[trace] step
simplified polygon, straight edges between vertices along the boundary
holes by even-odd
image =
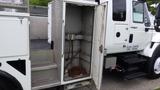
[[[146,59],[140,58],[132,58],[124,60],[124,62],[130,65],[133,64],[142,63],[148,61]]]
[[[31,50],[47,50],[51,49],[51,44],[49,44],[47,39],[33,39],[31,40],[30,41],[30,46]]]
[[[31,51],[31,58],[30,56],[31,62],[31,66],[33,71],[38,70],[45,69],[49,68],[47,69],[56,68],[57,68],[57,64],[55,63],[54,58],[52,54],[53,54],[53,51],[51,50],[38,50],[34,51]]]
[[[51,69],[38,71],[32,71],[32,77],[31,75],[32,79],[32,90],[39,90],[48,88],[60,85],[60,77],[58,75],[58,71],[56,67],[55,69]]]
[[[49,63],[53,61],[54,59],[54,57],[53,50],[31,50],[30,54],[30,58],[33,64],[39,62],[45,62]]]
[[[90,86],[91,87],[91,81],[89,80],[88,81],[81,81],[81,82],[72,83],[72,84],[64,85],[64,90],[91,90]],[[86,88],[86,87],[88,87]],[[90,89],[89,89],[90,88]]]
[[[136,73],[129,74],[125,76],[124,75],[124,79],[129,80],[136,78],[142,77],[147,75],[147,73],[143,72],[134,72]]]
[[[51,69],[57,68],[57,64],[53,64],[53,65],[40,66],[38,67],[39,66],[36,67],[32,67],[32,71],[38,71]]]
[[[139,67],[135,66],[136,67],[131,67],[126,70],[128,72],[136,71],[140,69]]]

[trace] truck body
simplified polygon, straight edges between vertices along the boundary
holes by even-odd
[[[157,78],[160,76],[159,61],[159,45],[159,41],[158,32],[155,32],[154,27],[151,27],[150,19],[147,4],[144,0],[105,0],[97,2],[98,6],[95,2],[89,1],[79,1],[69,0],[59,1],[55,0],[52,4],[52,31],[52,35],[50,40],[53,42],[54,47],[55,60],[57,60],[60,71],[59,74],[62,86],[63,85],[74,83],[88,79],[92,79],[97,89],[100,89],[102,76],[103,65],[110,71],[115,71],[123,76],[124,79],[132,79],[137,78],[143,76],[148,76],[151,78]]]
[[[0,87],[1,90],[31,90],[31,63],[29,57],[29,22],[28,1],[26,0],[20,1],[22,0],[16,0],[18,1],[12,0],[0,0],[0,28],[1,26],[0,34],[0,38],[1,42],[0,47],[0,79],[1,77],[0,84],[1,84]]]
[[[19,9],[17,11],[17,7],[22,8],[28,11],[25,6],[24,8],[16,2],[16,5],[11,4],[13,9],[7,8],[11,6],[3,1],[0,5],[4,11],[1,13],[0,11],[0,24],[3,29],[0,34],[0,40],[3,42],[0,46],[0,56],[2,67],[0,72],[0,76],[4,75],[3,71],[9,74],[10,78],[5,80],[9,80],[13,82],[14,88],[19,87],[21,88],[17,90],[31,90],[31,83],[32,85],[32,90],[37,90],[44,89],[52,87],[60,86],[64,86],[64,90],[68,90],[82,87],[83,88],[90,86],[90,90],[100,90],[103,70],[103,66],[111,71],[115,69],[117,73],[122,73],[123,78],[127,79],[131,79],[146,75],[150,76],[152,78],[158,78],[160,75],[160,48],[159,44],[160,42],[159,33],[154,31],[150,26],[150,22],[147,5],[144,0],[54,0],[49,4],[48,27],[48,33],[45,33],[42,31],[37,30],[36,32],[29,30],[29,25],[28,14],[18,13],[25,10]],[[159,13],[157,13],[155,24],[156,31],[159,31]],[[40,25],[42,25],[41,22],[36,22]],[[17,87],[15,83],[19,82]],[[12,81],[13,77],[15,81]],[[0,83],[4,81],[0,81]],[[15,31],[11,30],[14,29]]]

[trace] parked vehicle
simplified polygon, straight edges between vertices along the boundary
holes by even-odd
[[[0,0],[0,28],[1,26],[0,33],[0,39],[1,43],[0,44],[0,89],[3,90],[31,90],[31,70],[29,56],[29,23],[28,0],[22,0],[24,1],[18,0]]]
[[[0,72],[0,88],[4,88],[8,90],[31,90],[31,83],[32,85],[32,90],[37,90],[60,86],[64,86],[63,89],[68,90],[78,88],[82,88],[94,90],[100,90],[103,70],[103,65],[107,69],[114,70],[121,74],[124,79],[131,79],[143,76],[148,76],[151,78],[156,78],[160,77],[160,39],[159,30],[160,22],[159,13],[160,7],[158,7],[156,18],[154,25],[155,31],[150,25],[150,20],[146,3],[144,0],[54,0],[49,4],[48,21],[48,33],[38,30],[36,32],[30,31],[29,33],[29,15],[26,1],[23,3],[17,4],[6,3],[2,2],[0,12],[0,23],[1,28],[0,33]],[[40,25],[42,23],[36,22]]]
[[[99,6],[95,2],[84,0],[77,1],[71,0],[66,0],[62,1],[54,0],[52,3],[52,35],[51,39],[53,42],[54,51],[55,55],[55,59],[60,70],[59,74],[62,85],[79,82],[85,80],[92,79],[97,89],[99,90],[101,86],[103,64],[107,70],[108,69],[113,70],[119,73],[125,79],[132,79],[144,76],[148,76],[151,78],[156,78],[160,77],[159,40],[159,33],[155,31],[153,27],[150,27],[151,24],[150,21],[148,8],[145,0],[99,0]],[[79,86],[84,84],[78,84]]]

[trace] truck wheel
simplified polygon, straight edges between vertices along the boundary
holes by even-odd
[[[149,78],[154,79],[159,78],[160,76],[160,46],[158,46],[153,54],[153,55],[150,60],[149,63]]]
[[[16,83],[9,82],[11,81],[2,77],[0,77],[0,90],[24,90],[22,88],[17,86]]]
[[[9,74],[5,72],[0,70],[0,90],[23,90],[23,89],[21,85],[18,80]]]

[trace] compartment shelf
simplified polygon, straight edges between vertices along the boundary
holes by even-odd
[[[37,90],[53,87],[59,85],[60,85],[60,80],[57,78],[59,78],[58,75],[57,71],[58,72],[57,68],[53,69],[38,71],[32,72],[32,90]]]
[[[54,58],[53,54],[52,56],[53,52],[52,50],[37,50],[35,51],[31,51],[31,57],[32,65],[32,69],[36,70],[34,69],[39,68],[43,68],[41,67],[48,68],[45,66],[52,67],[57,67],[56,63],[55,63],[53,58]]]

